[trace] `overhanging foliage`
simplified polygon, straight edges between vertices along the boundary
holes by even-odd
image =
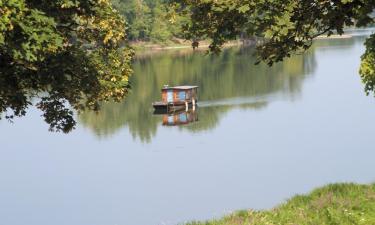
[[[98,110],[98,101],[120,100],[127,94],[129,87],[128,79],[131,73],[130,62],[133,52],[126,46],[125,22],[121,16],[113,9],[109,0],[58,0],[54,1],[44,0],[0,0],[0,113],[5,113],[6,119],[11,119],[15,116],[24,116],[34,97],[41,100],[35,105],[42,110],[46,122],[50,124],[50,129],[67,132],[74,128],[75,122],[71,107],[78,111],[85,109]]]

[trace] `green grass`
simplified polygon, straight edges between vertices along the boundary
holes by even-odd
[[[348,183],[344,184],[332,184],[315,190],[310,194],[305,196],[299,195],[294,197],[278,207],[268,211],[261,211],[243,210],[227,216],[221,219],[202,222],[191,222],[187,225],[266,225],[357,225],[375,225],[375,184],[369,185],[362,185]]]

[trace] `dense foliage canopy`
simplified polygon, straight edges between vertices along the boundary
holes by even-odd
[[[370,25],[374,23],[375,0],[175,0],[177,8],[191,17],[191,22],[185,25],[185,37],[192,40],[211,39],[210,51],[219,51],[221,46],[228,40],[243,36],[257,36],[264,37],[264,43],[258,46],[257,51],[259,59],[271,65],[288,57],[293,53],[297,53],[308,49],[312,44],[313,39],[322,34],[331,35],[335,33],[343,35],[345,27],[354,26],[361,27]],[[367,93],[374,92],[375,86],[375,33],[366,42],[367,49],[362,58],[360,73],[365,84]],[[193,46],[198,46],[198,41],[194,41]]]
[[[128,23],[128,28],[127,33],[130,41],[149,41],[157,43],[164,43],[174,41],[179,38],[183,38],[182,35],[181,25],[186,23],[189,17],[181,14],[175,15],[173,23],[169,20],[170,11],[169,0],[112,0],[114,6],[126,19]]]
[[[130,64],[132,52],[126,45],[125,22],[121,16],[113,9],[109,0],[58,0],[54,1],[44,0],[0,0],[0,115],[8,119],[25,115],[27,108],[37,99],[37,107],[42,110],[45,121],[50,124],[50,130],[70,131],[75,125],[72,108],[78,111],[85,109],[98,109],[98,101],[121,100],[127,93],[129,86],[128,78],[131,73]]]

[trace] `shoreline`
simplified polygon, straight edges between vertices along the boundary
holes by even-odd
[[[141,54],[139,55],[148,54],[154,52],[158,52],[178,50],[208,50],[210,43],[209,41],[201,41],[197,49],[193,49],[191,41],[179,41],[174,43],[166,43],[164,44],[148,42],[130,42],[130,46],[135,49],[136,53]],[[259,40],[236,40],[230,41],[225,43],[222,48],[228,48],[238,46],[256,46],[257,43],[259,43]],[[321,35],[313,39],[318,40],[349,39],[354,37],[349,34],[344,34],[342,35],[330,35],[332,36]]]
[[[172,50],[189,49],[193,50],[192,43],[193,42],[187,41],[183,41],[185,42],[175,43],[171,43],[163,44],[144,42],[130,42],[130,46],[136,50],[136,52],[151,51],[165,51]],[[224,48],[243,45],[243,41],[239,40],[235,40],[237,41],[230,41],[224,44],[223,47]],[[207,41],[202,41],[196,49],[197,50],[207,50],[209,47],[210,43]]]
[[[314,40],[319,40],[334,39],[348,39],[353,38],[353,36],[348,34],[344,34],[342,35],[331,35],[329,36],[325,35],[321,35],[315,38]]]

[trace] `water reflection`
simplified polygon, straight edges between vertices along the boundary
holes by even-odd
[[[151,103],[160,99],[160,88],[165,84],[175,85],[186,84],[192,84],[200,86],[199,95],[199,121],[180,128],[193,132],[199,132],[215,128],[224,114],[234,108],[240,108],[248,110],[256,110],[264,108],[273,101],[281,98],[286,99],[297,99],[300,94],[304,80],[313,73],[316,66],[315,52],[316,48],[331,48],[338,47],[343,48],[353,46],[355,38],[336,40],[319,40],[307,54],[295,56],[270,68],[266,65],[262,64],[254,67],[255,59],[252,48],[235,48],[227,49],[218,56],[209,56],[202,52],[182,51],[164,52],[160,54],[155,54],[140,56],[133,63],[135,73],[132,80],[133,90],[129,97],[122,103],[108,103],[103,105],[100,113],[86,112],[79,116],[80,123],[91,130],[99,137],[103,138],[111,136],[123,128],[128,128],[134,139],[138,138],[143,142],[151,142],[162,122],[161,118],[153,116]]]
[[[220,119],[230,111],[228,110],[236,109],[236,108],[240,109],[249,110],[259,110],[267,106],[268,104],[267,102],[263,102],[259,102],[249,103],[229,104],[231,105],[219,104],[221,105],[211,104],[207,105],[203,104],[203,106],[199,106],[198,112],[199,114],[199,122],[191,124],[188,126],[181,126],[180,129],[185,130],[192,132],[199,132],[208,130],[213,129],[218,126]]]
[[[177,111],[175,111],[172,113],[162,114],[162,124],[165,126],[174,126],[185,125],[193,123],[198,121],[198,114],[197,110],[193,110],[191,109],[187,111],[183,110]],[[159,114],[154,114],[157,115],[161,115]]]

